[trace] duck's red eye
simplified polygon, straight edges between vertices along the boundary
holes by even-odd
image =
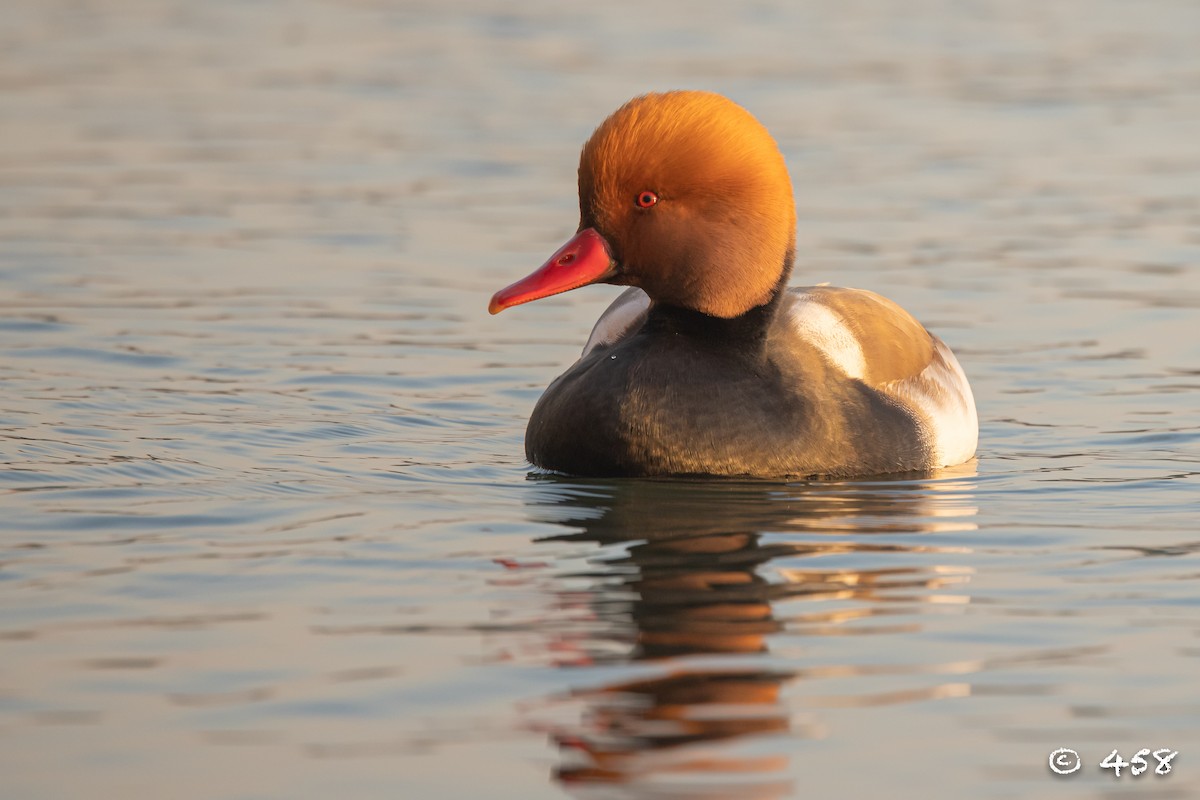
[[[657,194],[652,191],[643,191],[637,195],[635,201],[637,206],[644,209],[654,206],[659,200]]]

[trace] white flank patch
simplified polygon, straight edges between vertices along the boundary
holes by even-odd
[[[838,314],[807,294],[796,293],[792,295],[795,301],[789,309],[793,324],[806,341],[818,348],[834,366],[851,378],[862,379],[866,374],[864,353],[858,339]]]
[[[972,391],[966,377],[953,353],[941,340],[934,337],[934,346],[941,360],[935,359],[919,374],[911,378],[891,383],[882,388],[884,392],[915,408],[925,419],[931,434],[934,466],[951,466],[965,462],[975,454],[978,438],[978,418]]]
[[[626,335],[646,317],[650,304],[649,298],[641,289],[631,288],[620,294],[598,319],[581,353],[581,358],[588,355],[594,348],[611,345]]]

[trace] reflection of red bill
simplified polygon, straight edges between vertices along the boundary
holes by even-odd
[[[506,569],[524,569],[545,568],[549,566],[546,562],[537,561],[535,562],[520,562],[514,559],[508,558],[493,558],[492,561]]]

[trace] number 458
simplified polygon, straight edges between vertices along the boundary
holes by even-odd
[[[1179,753],[1168,748],[1158,749],[1152,753],[1147,747],[1138,751],[1129,762],[1125,762],[1115,749],[1098,765],[1102,768],[1114,770],[1114,777],[1120,778],[1122,768],[1128,767],[1131,774],[1136,777],[1145,772],[1149,767],[1148,763],[1143,757],[1150,754],[1159,762],[1154,772],[1159,775],[1167,775],[1172,769],[1170,762]]]

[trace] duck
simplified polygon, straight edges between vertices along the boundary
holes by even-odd
[[[978,441],[978,415],[968,379],[950,348],[896,303],[871,291],[822,285],[788,287],[796,254],[796,213],[791,179],[783,156],[771,134],[748,110],[722,95],[701,91],[673,91],[636,96],[605,119],[582,147],[578,169],[580,221],[576,233],[537,270],[493,294],[490,314],[596,283],[628,286],[598,319],[578,359],[544,391],[531,413],[524,440],[528,462],[550,472],[592,477],[699,477],[833,479],[936,470],[973,459]]]

